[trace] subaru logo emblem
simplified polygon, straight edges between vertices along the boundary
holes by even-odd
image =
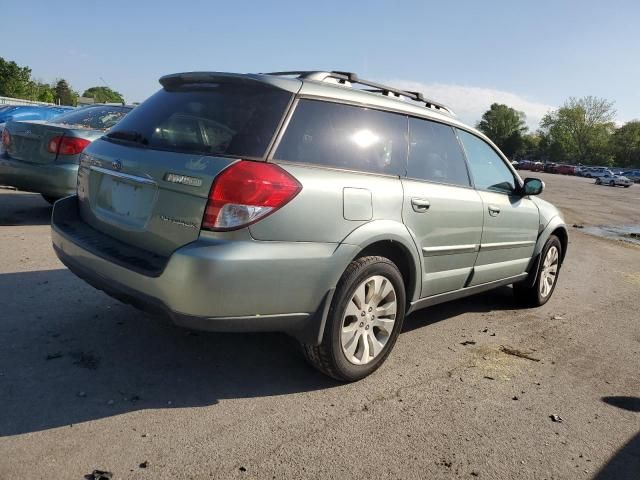
[[[118,160],[114,160],[111,165],[113,170],[115,170],[120,171],[122,167],[122,163]]]

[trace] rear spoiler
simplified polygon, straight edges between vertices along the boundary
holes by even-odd
[[[250,85],[260,84],[277,88],[289,91],[296,94],[302,86],[302,81],[295,79],[285,79],[266,75],[254,74],[244,74],[221,72],[185,72],[162,76],[158,82],[166,89],[176,88],[182,85],[193,84],[208,84],[221,82]]]

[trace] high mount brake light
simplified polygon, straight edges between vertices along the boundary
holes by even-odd
[[[48,144],[47,149],[48,152],[60,155],[75,155],[81,153],[91,142],[85,139],[73,137],[57,136],[51,139]]]
[[[302,187],[295,178],[278,165],[271,163],[241,160],[222,171],[215,179],[212,185],[202,224],[203,229],[218,231],[236,230],[253,223],[276,211],[288,203],[301,191]]]

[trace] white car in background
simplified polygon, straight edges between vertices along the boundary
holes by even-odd
[[[613,187],[618,186],[623,186],[626,188],[630,187],[634,183],[630,179],[624,176],[619,175],[615,175],[611,173],[612,174],[607,174],[603,176],[596,178],[595,184],[600,185],[608,185]]]
[[[606,167],[592,167],[583,172],[583,176],[590,178],[598,178],[606,176],[614,176],[614,174],[611,170]]]

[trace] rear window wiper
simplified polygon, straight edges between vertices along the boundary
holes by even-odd
[[[123,130],[124,131],[115,131],[111,132],[106,135],[107,138],[124,140],[144,145],[148,145],[148,139],[141,134],[140,132]]]

